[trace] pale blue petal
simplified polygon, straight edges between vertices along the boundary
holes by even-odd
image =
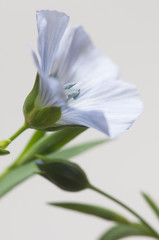
[[[100,50],[95,47],[89,37],[85,32],[82,27],[74,27],[70,28],[67,28],[60,43],[51,72],[54,75],[64,84],[68,82],[77,82],[86,83],[92,86],[94,85],[94,81],[97,82],[99,78],[103,78],[106,80],[112,78],[117,79],[119,76],[119,70],[117,65],[106,56],[100,52]]]
[[[40,69],[40,66],[38,58],[35,52],[32,48],[33,47],[29,46],[28,47],[31,53],[35,64],[39,72]]]
[[[104,83],[97,89],[90,89],[87,94],[80,97],[76,100],[70,102],[68,108],[63,109],[61,123],[72,124],[79,124],[94,128],[106,134],[112,138],[117,136],[126,130],[130,128],[130,127],[136,119],[141,113],[143,108],[141,100],[137,90],[133,85],[120,80],[109,80]]]
[[[60,120],[58,120],[57,124],[62,125],[72,125],[72,124],[85,126],[88,127],[94,128],[108,135],[108,136],[110,135],[109,132],[108,125],[105,118],[103,113],[97,110],[91,111],[87,111],[78,109],[71,107],[65,105],[62,109],[62,116]]]
[[[60,107],[64,105],[66,100],[65,97],[63,88],[59,81],[55,78],[51,77],[47,77],[40,75],[40,87],[39,96],[38,94],[40,104],[44,107],[45,106],[60,106]]]
[[[65,31],[68,22],[68,18],[65,14],[54,11],[41,11],[37,13],[37,21],[39,34],[38,43],[39,52],[41,59],[41,68],[40,95],[43,105],[54,105],[62,107],[62,117],[56,124],[77,124],[95,128],[111,137],[115,137],[129,128],[142,111],[142,103],[135,87],[129,84],[119,80],[119,70],[115,63],[114,63],[97,49],[94,46],[88,36],[81,27],[69,28]],[[64,95],[64,87],[61,86],[68,83],[76,83],[74,87],[71,88],[72,94],[78,91],[80,92],[77,98],[70,98],[66,105],[66,98]]]
[[[37,16],[37,20],[38,34],[39,34],[38,39],[38,48],[41,60],[41,68],[45,75],[48,75],[51,67],[53,63],[55,56],[57,50],[61,39],[64,33],[68,23],[69,19],[69,18],[66,14],[56,11],[43,10],[41,11],[37,11],[36,18]]]

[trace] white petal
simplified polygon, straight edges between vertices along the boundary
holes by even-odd
[[[75,100],[71,102],[69,107],[63,110],[63,113],[61,121],[63,125],[65,121],[68,124],[79,124],[95,128],[106,134],[112,138],[116,137],[130,127],[142,111],[142,103],[136,88],[131,84],[118,80],[110,80],[107,81],[97,89],[91,90],[86,95],[81,98],[81,101],[77,101]]]
[[[38,37],[38,48],[41,60],[41,67],[43,72],[47,75],[48,75],[51,67],[53,63],[55,55],[59,45],[61,39],[64,33],[69,20],[69,18],[66,14],[59,12],[55,11],[43,10],[37,12],[37,24],[39,36]]]
[[[103,78],[106,80],[111,78],[115,79],[119,77],[119,70],[116,64],[115,64],[107,57],[101,53],[98,49],[94,47],[89,37],[85,32],[82,27],[75,27],[71,28],[67,28],[61,41],[56,55],[54,64],[51,73],[55,75],[63,84],[69,82],[84,82],[90,85],[94,85],[94,81],[97,82],[99,78]]]

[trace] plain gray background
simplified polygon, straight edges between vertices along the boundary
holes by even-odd
[[[37,0],[31,1],[13,0],[0,1],[0,128],[0,139],[7,138],[23,124],[22,104],[33,85],[36,74],[36,70],[26,44],[30,44],[36,50],[37,31],[34,11],[42,9],[54,9],[65,12],[71,17],[70,24],[82,24],[92,38],[95,44],[106,54],[120,65],[122,79],[136,84],[141,94],[144,104],[144,112],[131,129],[115,140],[86,153],[75,159],[86,171],[91,181],[97,186],[119,198],[135,209],[154,225],[158,227],[157,221],[140,196],[141,191],[149,192],[159,203],[159,192],[158,188],[159,176],[158,142],[159,132],[159,112],[158,108],[159,100],[159,0],[82,0],[78,1],[72,0]],[[36,176],[22,184],[7,195],[0,201],[0,238],[4,240],[26,240],[31,239],[46,240],[96,240],[99,235],[112,224],[90,216],[46,206],[46,202],[53,201],[74,201],[90,203],[105,206],[124,214],[134,220],[129,214],[108,200],[88,190],[78,193],[72,193],[64,192],[40,177]],[[20,151],[31,134],[33,130],[28,130],[9,147],[12,155],[0,158],[0,170],[13,161]],[[72,144],[78,143],[91,139],[97,139],[106,138],[103,134],[91,129],[76,139]],[[133,239],[146,239],[138,237]]]

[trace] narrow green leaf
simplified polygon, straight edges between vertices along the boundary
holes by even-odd
[[[108,209],[93,205],[84,204],[76,203],[48,203],[51,205],[59,207],[76,211],[83,213],[89,214],[94,216],[102,218],[110,221],[114,221],[119,223],[128,224],[129,224],[129,222],[126,218],[119,214],[115,212]]]
[[[42,138],[31,147],[24,155],[21,160],[21,163],[32,161],[35,157],[36,154],[47,154],[51,152],[55,151],[59,149],[69,142],[77,136],[86,130],[88,128],[82,127],[78,127],[80,128],[69,128],[47,135]]]
[[[58,150],[64,146],[69,142],[75,138],[89,128],[81,126],[79,126],[74,128],[70,127],[67,128],[54,133],[54,144],[49,148],[47,148],[46,153],[48,154],[52,152],[54,152]]]
[[[140,231],[144,233],[145,233],[146,236],[154,237],[154,233],[152,233],[152,231],[146,226],[142,223],[131,222],[130,226],[131,225],[134,229],[135,228]],[[156,238],[156,235],[155,236]]]
[[[0,148],[0,155],[6,155],[11,153],[7,150]]]
[[[40,131],[37,131],[28,144],[22,155],[20,159],[19,165],[20,166],[10,170],[5,176],[1,176],[0,179],[0,197],[4,196],[4,195],[12,189],[23,181],[30,177],[34,174],[34,172],[38,170],[37,166],[34,164],[33,160],[35,159],[35,155],[38,153],[44,153],[51,152],[60,148],[87,129],[88,128],[82,128],[78,127],[80,128],[74,128],[62,130],[58,132],[54,133],[44,136],[40,134]],[[22,162],[27,162],[27,161],[31,163],[25,164],[23,166]]]
[[[107,142],[111,141],[107,139],[105,140],[91,141],[86,143],[75,146],[62,150],[60,150],[56,152],[51,153],[47,155],[48,159],[55,158],[62,158],[69,159],[74,157],[85,152],[86,151],[90,150],[90,149],[106,142]]]
[[[34,133],[27,144],[22,152],[18,158],[20,160],[27,151],[38,141],[47,133],[44,131],[40,131],[38,130],[34,132]]]
[[[25,148],[25,152],[29,150],[31,146],[32,147],[34,144],[35,143],[43,137],[46,133],[45,131],[40,131],[38,130],[33,133],[35,134],[33,134]]]
[[[70,128],[77,128],[82,127],[82,128],[86,126],[79,125],[75,124],[77,125],[73,124],[68,126],[69,125],[60,125],[56,124],[52,127],[46,128],[45,132],[46,131],[51,132],[52,131],[56,131],[63,130],[69,127]]]
[[[121,224],[117,225],[116,225],[111,228],[98,239],[101,240],[115,240],[122,239],[126,237],[135,236],[147,236],[147,234],[136,228],[132,226]]]
[[[35,163],[34,162],[30,162],[32,163],[29,163],[19,167],[17,167],[9,172],[4,176],[0,178],[0,199],[3,196],[13,188],[22,182],[29,177],[31,177],[33,174],[38,172],[39,171]]]
[[[145,200],[154,213],[157,217],[158,219],[159,217],[159,207],[150,196],[145,193],[142,193],[142,195]]]

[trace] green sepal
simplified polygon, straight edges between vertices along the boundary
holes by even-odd
[[[10,152],[2,148],[0,148],[0,155],[5,155],[10,154]]]
[[[61,115],[61,109],[60,107],[52,106],[48,106],[37,110],[30,115],[27,120],[27,124],[28,124],[30,128],[41,130],[46,130],[46,129],[51,127],[60,119]]]
[[[39,75],[38,72],[36,78],[33,88],[27,97],[25,101],[23,106],[23,110],[25,117],[26,119],[29,113],[30,114],[32,110],[33,110],[35,106],[35,102],[38,95],[40,82],[39,77]]]
[[[60,119],[61,115],[61,108],[56,106],[49,106],[43,107],[39,98],[36,97],[38,97],[40,82],[39,78],[39,74],[37,73],[36,79],[33,88],[27,97],[24,103],[23,110],[25,118],[26,125],[31,128],[39,130],[46,130],[49,128],[55,127],[54,126],[54,124]]]
[[[48,163],[36,162],[37,165],[41,171],[41,175],[52,182],[59,187],[64,190],[74,192],[80,191],[86,189],[89,185],[89,183],[86,175],[82,169],[76,164],[66,160],[58,159],[53,159],[52,162]],[[45,157],[41,156],[40,159],[45,160]]]

